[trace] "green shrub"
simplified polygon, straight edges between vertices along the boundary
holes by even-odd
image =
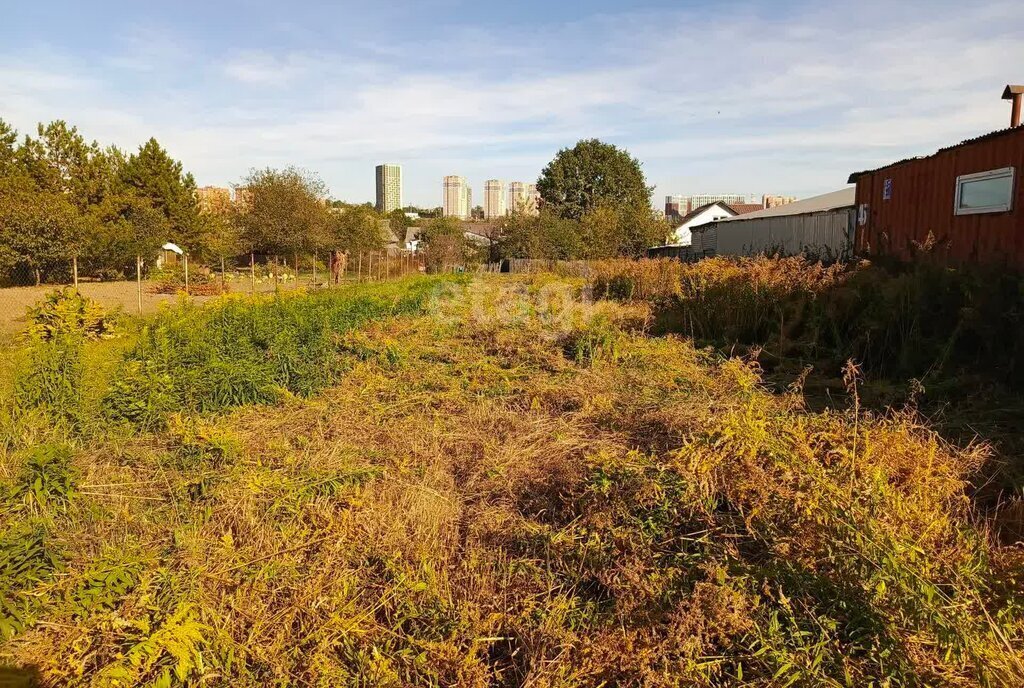
[[[562,339],[563,350],[566,357],[581,365],[591,365],[598,361],[608,361],[613,362],[618,359],[620,351],[620,342],[623,337],[622,331],[606,318],[599,317],[583,326],[576,328]]]
[[[73,465],[73,452],[69,446],[54,444],[39,444],[28,450],[24,467],[9,495],[11,504],[19,502],[30,511],[46,513],[66,510],[70,504],[75,492],[75,471]]]
[[[177,403],[173,380],[169,374],[161,370],[155,362],[147,360],[129,360],[123,364],[117,376],[111,381],[109,391],[103,396],[101,404],[106,417],[116,422],[126,422],[140,429],[153,430],[162,426],[168,413],[177,408]]]
[[[76,616],[83,619],[96,612],[111,609],[139,583],[144,567],[143,562],[135,558],[121,555],[103,558],[88,569],[68,596],[68,603]]]
[[[28,363],[25,370],[20,373],[15,382],[15,404],[18,409],[41,409],[59,429],[74,431],[79,430],[82,419],[82,388],[84,373],[81,356],[83,343],[81,334],[61,333],[46,341],[36,341],[30,346]]]
[[[239,443],[235,437],[218,428],[216,424],[207,422],[200,418],[189,416],[185,417],[174,415],[169,424],[169,432],[177,443],[176,457],[180,468],[187,469],[198,467],[218,468],[235,460],[240,454]]]
[[[109,338],[116,335],[114,324],[101,305],[69,287],[55,291],[47,295],[40,304],[30,308],[28,314],[31,323],[28,329],[30,336],[47,342],[62,334],[80,334],[89,339]]]
[[[247,404],[274,404],[284,392],[308,396],[337,380],[343,371],[344,334],[372,320],[421,311],[431,296],[452,278],[429,278],[308,294],[282,295],[258,300],[229,298],[202,308],[186,306],[160,314],[142,333],[138,344],[129,353],[119,380],[103,402],[109,418],[129,421],[144,427],[154,427],[169,410],[210,412]]]
[[[62,559],[53,546],[44,528],[38,525],[22,524],[0,535],[0,638],[8,639],[22,633],[31,623],[34,615],[41,605],[40,596],[29,594],[37,585],[50,581],[54,573],[62,567]]]

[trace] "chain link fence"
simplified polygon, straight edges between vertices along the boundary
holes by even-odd
[[[345,253],[337,251],[285,257],[254,253],[225,259],[200,262],[166,251],[155,260],[136,259],[133,264],[114,270],[99,271],[71,260],[38,268],[26,261],[0,270],[0,338],[9,338],[25,326],[29,309],[57,289],[71,288],[109,309],[131,314],[154,313],[162,304],[175,302],[182,297],[203,301],[225,294],[259,294],[290,290],[315,290],[350,284],[393,279],[425,271],[422,255],[408,251],[393,249]]]

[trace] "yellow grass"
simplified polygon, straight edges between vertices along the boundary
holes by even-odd
[[[218,416],[173,415],[159,434],[97,436],[74,445],[75,494],[66,508],[6,504],[3,528],[39,524],[64,563],[60,573],[27,589],[37,602],[30,625],[0,647],[4,663],[38,672],[47,685],[438,686],[1015,685],[1024,679],[1018,552],[992,543],[970,512],[965,483],[987,458],[985,446],[950,447],[912,416],[807,412],[798,394],[772,395],[761,388],[756,364],[697,350],[685,339],[648,337],[649,305],[588,300],[583,280],[548,277],[478,279],[422,316],[390,319],[342,336],[349,367],[339,384],[309,399],[286,395],[273,407],[246,407]],[[28,447],[4,455],[5,483],[14,485]]]

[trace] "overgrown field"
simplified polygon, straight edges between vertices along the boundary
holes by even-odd
[[[968,485],[989,458],[986,445],[948,445],[909,410],[878,415],[857,408],[812,412],[803,402],[799,379],[782,395],[764,388],[756,361],[724,357],[678,336],[652,337],[649,299],[609,300],[613,288],[550,275],[453,281],[424,279],[254,303],[239,299],[167,312],[120,339],[85,340],[82,327],[59,327],[26,349],[5,409],[0,446],[0,663],[45,685],[390,686],[807,686],[1022,685],[1024,677],[1024,550],[997,543],[967,497]],[[849,390],[856,401],[857,373],[850,369]]]
[[[954,269],[922,262],[898,268],[875,266],[866,261],[826,266],[799,257],[710,258],[698,262],[609,260],[585,265],[597,296],[626,301],[638,300],[655,304],[664,320],[662,327],[714,344],[754,343],[770,348],[773,359],[800,356],[813,360],[832,359],[841,363],[852,357],[876,375],[900,379],[938,377],[970,370],[995,380],[1024,386],[1024,279],[1020,275],[984,269]]]

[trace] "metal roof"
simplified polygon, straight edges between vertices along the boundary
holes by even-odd
[[[839,208],[849,207],[855,205],[855,187],[849,187],[828,193],[800,200],[787,204],[720,220],[721,223],[733,223],[762,218],[790,216],[825,212]]]
[[[855,183],[860,176],[873,173],[910,162],[918,160],[922,160],[963,146],[1017,132],[1018,133],[1024,132],[1024,127],[1017,126],[998,130],[972,138],[964,140],[959,143],[941,148],[933,154],[926,156],[919,156],[906,158],[877,168],[852,173],[847,181],[852,184]]]
[[[730,203],[729,208],[733,210],[738,215],[748,214],[752,212],[757,212],[765,208],[761,203]]]
[[[706,210],[715,206],[719,206],[728,211],[736,214],[735,210],[723,201],[714,201],[698,207],[692,210],[674,222],[677,229]]]

